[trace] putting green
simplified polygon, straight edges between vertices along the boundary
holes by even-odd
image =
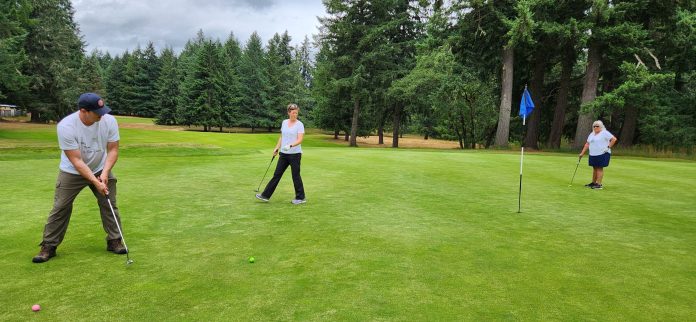
[[[575,154],[525,153],[522,214],[516,214],[520,155],[516,152],[346,148],[319,134],[309,134],[303,146],[302,173],[309,203],[292,206],[293,191],[289,172],[268,204],[257,201],[253,193],[267,166],[277,134],[219,134],[124,126],[141,121],[127,118],[121,131],[121,155],[114,172],[118,179],[118,203],[133,264],[126,268],[125,257],[106,252],[103,232],[94,200],[88,189],[77,198],[68,233],[55,258],[44,264],[32,264],[51,203],[59,156],[52,126],[0,128],[0,248],[0,321],[36,319],[82,321],[107,320],[557,320],[691,320],[696,314],[692,301],[696,296],[696,202],[693,197],[696,162],[622,157],[618,150],[605,174],[605,189],[597,192],[583,187],[592,174],[583,159],[572,187],[567,187],[578,160]],[[41,312],[31,312],[32,304],[41,304]]]

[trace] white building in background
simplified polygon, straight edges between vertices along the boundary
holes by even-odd
[[[20,109],[15,105],[4,104],[0,104],[0,117],[7,117],[22,116],[26,115],[26,112]]]

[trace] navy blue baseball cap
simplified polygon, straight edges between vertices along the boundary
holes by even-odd
[[[101,116],[111,112],[111,109],[105,105],[104,100],[98,95],[94,93],[84,93],[79,96],[78,102],[78,107],[94,112]]]

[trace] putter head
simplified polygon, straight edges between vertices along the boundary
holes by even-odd
[[[126,262],[126,265],[129,266],[132,264],[133,264],[134,261],[132,259],[128,259]]]

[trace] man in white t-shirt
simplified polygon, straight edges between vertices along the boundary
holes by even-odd
[[[78,110],[62,119],[57,126],[58,142],[62,151],[55,191],[53,208],[49,214],[44,230],[40,253],[31,260],[35,263],[45,262],[56,255],[56,248],[62,242],[68,227],[74,200],[84,187],[89,187],[95,196],[99,206],[103,228],[107,234],[107,250],[119,254],[124,254],[128,251],[123,244],[117,225],[106,198],[108,197],[112,204],[115,217],[120,221],[116,199],[116,179],[111,171],[118,158],[119,129],[116,119],[108,114],[111,110],[96,93],[83,93],[78,100]]]

